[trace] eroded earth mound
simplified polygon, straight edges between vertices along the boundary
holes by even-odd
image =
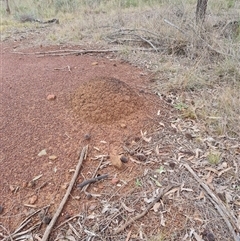
[[[105,78],[99,78],[93,79],[82,84],[77,90],[74,95],[72,99],[72,106],[78,116],[82,119],[90,123],[100,123],[109,124],[125,118],[135,113],[143,107],[144,103],[142,99],[133,88],[132,88],[124,82],[119,80],[115,78]]]

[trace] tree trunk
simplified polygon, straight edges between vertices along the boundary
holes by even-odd
[[[196,23],[198,24],[202,24],[204,22],[206,13],[207,5],[208,0],[197,0],[196,15]]]
[[[9,15],[11,13],[8,0],[4,0],[6,1],[6,11]]]

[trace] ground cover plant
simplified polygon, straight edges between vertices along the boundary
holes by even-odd
[[[115,66],[121,80],[121,64],[126,63],[140,71],[139,76],[145,79],[144,84],[134,80],[135,86],[127,87],[128,92],[134,87],[134,95],[145,99],[149,109],[152,121],[139,129],[137,137],[130,134],[119,141],[116,155],[128,163],[128,169],[110,169],[123,164],[117,164],[107,167],[111,184],[107,183],[102,190],[105,180],[96,180],[101,197],[96,196],[88,201],[87,188],[81,195],[86,195],[78,201],[79,193],[73,190],[69,206],[74,207],[75,212],[56,226],[51,235],[51,240],[222,240],[239,240],[240,226],[240,124],[240,2],[232,0],[208,1],[204,24],[196,24],[196,1],[150,0],[78,0],[25,0],[9,0],[10,15],[6,10],[5,1],[1,1],[1,61],[4,61],[3,53],[10,45],[17,57],[34,55],[40,59],[47,58],[67,59],[74,56],[75,60],[86,55],[96,57],[96,61],[92,60],[91,68],[100,68],[104,65],[99,58],[104,58],[110,61],[118,61]],[[11,227],[10,219],[18,213],[7,210],[4,200],[0,199],[0,237],[4,240],[40,240],[44,235],[45,222],[36,218],[38,212],[48,217],[49,208],[52,216],[57,211],[43,202],[37,206],[31,214],[21,211],[21,217],[25,222]],[[99,171],[116,158],[111,156],[114,151],[106,148],[98,148],[97,142],[92,142],[88,133],[81,145],[88,143],[90,148],[87,166],[91,159],[98,160],[100,165],[93,168]],[[1,192],[4,199],[13,199],[15,194],[22,191],[22,186],[17,190],[10,183],[3,181],[10,189],[3,185]],[[93,108],[93,102],[77,97],[77,91],[69,103],[81,111],[85,101],[89,101],[89,109]],[[105,130],[115,128],[107,112],[108,127],[98,125],[91,128],[97,133],[97,128]],[[137,116],[129,116],[127,121],[118,123],[122,131]],[[80,201],[91,204],[76,213]],[[131,95],[123,95],[117,99],[127,104]],[[0,163],[2,169],[8,160],[3,152]],[[3,80],[2,89],[5,84],[7,77],[2,66]],[[92,112],[91,118],[99,120],[98,115],[104,114]],[[41,189],[38,182],[33,188],[36,193]],[[85,83],[78,90],[83,97]],[[113,80],[118,89],[122,84],[117,80]],[[102,103],[100,99],[91,92],[97,103]],[[95,189],[93,184],[88,187],[91,194]],[[7,136],[4,126],[1,130],[2,136]],[[73,72],[69,64],[64,71]],[[7,94],[3,91],[1,99],[6,99]],[[115,118],[124,114],[115,112]],[[130,104],[128,108],[132,114],[133,108]],[[8,112],[4,104],[2,110]],[[81,99],[81,106],[76,106]],[[89,175],[86,169],[84,175]],[[114,90],[111,95],[116,96]]]

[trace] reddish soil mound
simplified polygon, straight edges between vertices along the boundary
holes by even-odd
[[[169,112],[159,98],[147,92],[148,75],[142,73],[142,70],[125,63],[102,56],[47,56],[39,58],[34,54],[17,54],[12,52],[17,50],[14,42],[14,47],[10,44],[1,44],[2,78],[0,97],[0,156],[0,204],[3,208],[0,218],[1,222],[8,230],[14,230],[30,212],[32,207],[36,209],[51,204],[50,212],[55,212],[66,191],[64,187],[71,179],[73,170],[79,157],[78,152],[85,145],[89,145],[88,157],[83,166],[77,183],[83,182],[83,175],[86,179],[91,178],[99,164],[90,158],[102,155],[117,155],[122,152],[122,146],[126,141],[134,139],[140,136],[140,131],[152,126],[158,113],[162,113],[159,117],[163,118]],[[125,175],[130,179],[138,175],[138,170],[132,161],[124,164],[124,170],[119,170],[109,164],[104,169],[104,173],[108,173],[112,178],[117,174],[119,179],[125,180]],[[60,222],[67,214],[75,215],[85,208],[85,204],[91,203],[83,195],[78,204],[75,199],[70,199],[61,216]],[[106,192],[111,193],[114,187],[110,180],[106,180]],[[36,186],[27,185],[38,175],[42,177],[36,181]],[[71,195],[80,196],[79,190],[75,188]],[[26,49],[26,53],[33,53],[40,49]],[[46,51],[58,49],[62,50],[61,47],[46,48]],[[37,155],[44,149],[47,154],[42,156]],[[103,72],[106,78],[99,78]],[[56,159],[52,161],[51,157],[55,155]],[[91,138],[84,138],[88,133]]]
[[[72,104],[73,108],[77,114],[80,118],[91,123],[105,123],[109,124],[122,119],[126,119],[127,117],[136,113],[144,105],[143,101],[139,95],[129,86],[125,83],[115,78],[101,78],[97,79],[94,79],[84,83],[77,90],[72,100]]]

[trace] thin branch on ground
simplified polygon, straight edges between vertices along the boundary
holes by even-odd
[[[106,179],[108,176],[108,174],[103,174],[105,175],[98,176],[94,178],[88,179],[84,181],[76,187],[78,187],[80,189],[84,187],[87,187],[92,183],[96,182],[100,180]]]
[[[78,176],[79,172],[83,162],[86,158],[86,154],[88,149],[88,146],[84,146],[86,147],[83,147],[79,160],[78,164],[77,164],[75,172],[64,196],[60,204],[51,221],[47,227],[43,236],[42,241],[47,241],[52,229],[60,214],[61,213],[64,206],[67,201],[70,194]]]
[[[57,226],[54,230],[56,230],[61,227],[65,224],[76,218],[80,217],[82,215],[79,214],[77,215],[76,215],[72,217],[71,217],[63,222]]]
[[[33,53],[38,56],[36,57],[54,56],[60,56],[77,55],[77,56],[80,55],[95,53],[95,54],[102,53],[113,53],[120,52],[124,49],[106,49],[102,50],[98,49],[100,50],[84,50],[68,51],[63,52],[59,50],[60,51],[53,51],[55,52],[50,51],[46,52],[37,52]],[[143,48],[129,48],[129,51],[138,51],[147,52],[158,51],[162,49],[157,48],[153,49]],[[12,53],[24,55],[28,55],[30,53],[18,52],[14,52]]]
[[[119,29],[116,31],[112,33],[112,35],[117,33],[124,32],[145,32],[150,34],[158,38],[160,37],[159,35],[146,29],[142,29],[138,28],[134,29],[128,28],[122,28],[120,29]]]
[[[10,234],[10,235],[6,237],[1,241],[9,240],[7,239],[13,240],[14,238],[18,238],[28,233],[29,233],[38,227],[40,227],[38,226],[42,223],[40,222],[39,222],[30,228],[26,230],[19,233]]]
[[[103,162],[104,158],[105,157],[101,157],[101,159],[98,166],[97,167],[95,171],[92,176],[92,179],[86,180],[82,182],[82,183],[78,185],[78,188],[83,188],[84,193],[88,195],[90,193],[87,193],[87,188],[88,188],[90,184],[103,179],[107,178],[108,176],[107,174],[97,177],[95,177],[97,173]]]
[[[165,22],[171,26],[175,28],[185,35],[187,35],[185,31],[184,31],[180,28],[168,20],[166,19],[164,19],[164,23]]]
[[[158,49],[154,46],[150,40],[148,40],[145,38],[139,35],[135,34],[130,34],[133,36],[135,36],[139,38],[143,41],[150,45],[157,53],[158,51]]]
[[[147,214],[152,207],[164,196],[167,192],[173,188],[173,186],[169,186],[164,189],[164,188],[161,189],[159,194],[158,195],[154,200],[152,203],[150,203],[144,211],[133,218],[127,222],[119,228],[114,232],[115,235],[120,233],[121,232],[130,225]]]
[[[234,241],[239,241],[239,240],[236,234],[232,225],[234,225],[238,232],[240,231],[238,227],[237,226],[237,222],[233,216],[228,212],[226,208],[222,203],[220,199],[215,196],[215,195],[207,185],[202,181],[188,164],[184,164],[184,166],[193,176],[196,180],[203,188],[207,193],[210,200],[218,211],[220,215],[221,215],[230,231],[234,239]]]

